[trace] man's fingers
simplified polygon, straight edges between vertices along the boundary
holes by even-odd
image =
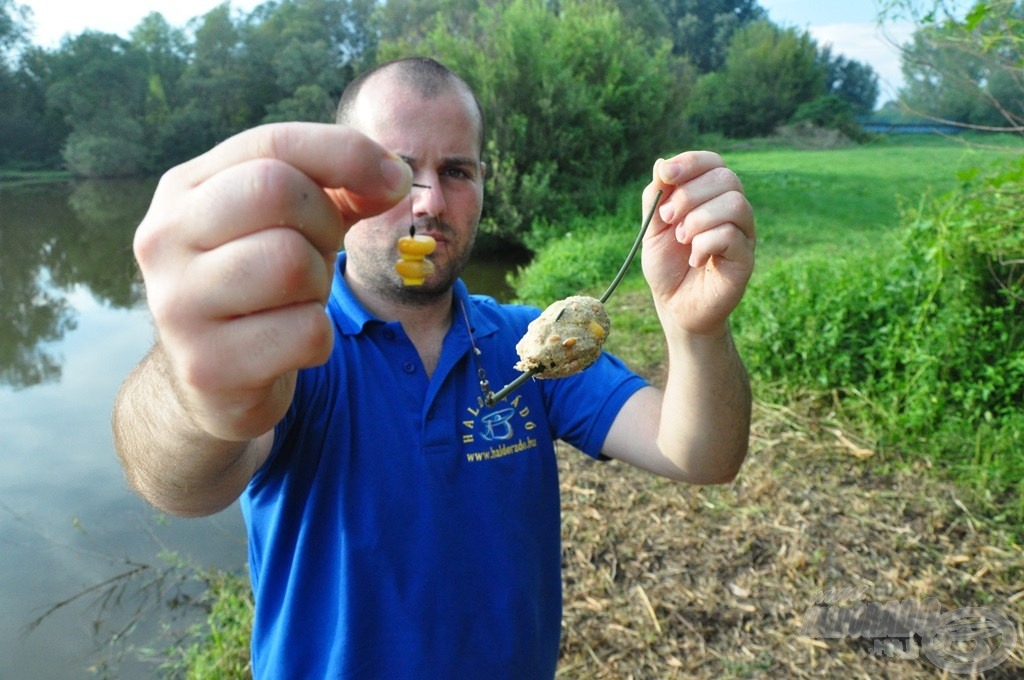
[[[358,195],[374,196],[394,202],[409,192],[412,171],[394,154],[354,129],[331,124],[305,123],[280,123],[257,127],[235,135],[201,156],[179,167],[177,173],[179,180],[194,188],[227,168],[256,159],[275,159],[291,165],[325,188],[344,188]]]
[[[714,168],[676,188],[659,207],[659,216],[667,223],[674,224],[680,222],[685,216],[696,208],[728,192],[735,192],[742,196],[742,185],[734,173],[725,167]]]
[[[332,281],[334,256],[326,257],[291,228],[270,228],[233,240],[222,246],[199,254],[189,261],[187,270],[181,278],[178,294],[182,300],[189,300],[194,307],[191,313],[207,320],[226,319],[251,314],[259,311],[308,302],[317,302],[323,307],[327,302]]]
[[[731,190],[715,196],[684,213],[681,221],[676,226],[676,237],[680,243],[689,244],[697,235],[723,224],[731,224],[738,228],[746,238],[752,241],[755,239],[754,217],[752,208],[741,191]]]
[[[209,326],[201,337],[189,337],[186,342],[175,343],[175,338],[164,339],[176,345],[179,376],[185,385],[198,392],[227,394],[234,391],[251,390],[267,385],[287,372],[324,363],[329,356],[333,342],[333,328],[320,303],[305,303],[270,310]],[[230,372],[225,372],[225,366],[230,366]]]
[[[231,166],[192,190],[178,222],[181,231],[175,236],[195,250],[211,250],[231,241],[262,230],[279,227],[289,227],[300,233],[318,250],[324,253],[340,250],[345,226],[344,220],[322,188],[296,167],[276,159],[258,159]]]
[[[732,264],[744,268],[752,268],[754,256],[754,250],[753,243],[746,236],[740,228],[733,224],[721,224],[694,237],[691,243],[691,250],[688,263],[691,267],[698,268],[705,266],[713,257],[720,257]]]
[[[656,191],[663,191],[660,204],[651,225],[651,234],[657,234],[672,225],[677,225],[689,211],[723,193],[731,191],[742,193],[742,185],[734,173],[726,167],[721,156],[712,152],[702,151],[691,151],[679,154],[668,159],[660,159],[654,164],[652,181],[645,189],[642,202],[645,215],[648,211]]]
[[[209,152],[164,174],[149,212],[136,234],[136,254],[145,272],[153,262],[172,262],[193,253],[211,250],[235,240],[266,229],[289,227],[301,234],[326,257],[340,250],[346,228],[359,220],[389,208],[407,194],[411,184],[411,170],[401,159],[355,130],[332,125],[308,124],[281,124],[264,126],[238,134]]]
[[[663,159],[656,163],[654,169],[654,179],[655,183],[666,189],[684,184],[714,169],[726,167],[724,161],[717,153],[705,151],[688,151],[667,159]]]

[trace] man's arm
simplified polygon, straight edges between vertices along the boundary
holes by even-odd
[[[644,239],[643,265],[668,346],[668,374],[664,391],[650,388],[639,391],[624,405],[609,431],[604,448],[605,454],[673,479],[701,484],[724,483],[734,479],[747,453],[752,397],[746,372],[732,340],[726,320],[743,295],[753,269],[755,236],[753,213],[738,179],[714,153],[689,152],[655,164],[653,181],[643,193],[648,207],[659,189],[664,197]]]
[[[330,295],[335,260],[347,229],[355,222],[390,208],[409,192],[412,171],[399,158],[360,133],[340,126],[296,123],[264,126],[238,134],[210,151],[166,173],[135,236],[134,251],[145,281],[147,300],[157,331],[157,345],[126,380],[114,406],[115,445],[131,485],[152,504],[175,514],[194,515],[216,512],[236,499],[270,451],[273,429],[292,403],[298,369],[326,362],[333,343],[333,328],[323,309]]]
[[[182,404],[162,348],[158,343],[126,378],[115,400],[112,421],[115,447],[131,487],[155,507],[173,515],[196,516],[212,514],[229,506],[241,494],[251,477],[267,457],[273,442],[273,431],[249,441],[229,441],[213,437],[193,422],[193,417]]]
[[[651,387],[640,390],[626,402],[613,423],[602,451],[609,456],[665,477],[694,484],[716,484],[729,482],[736,476],[747,453],[751,410],[751,393],[745,369],[733,345],[731,337],[727,332],[719,336],[697,336],[681,342],[678,347],[669,349],[669,372],[664,391]]]

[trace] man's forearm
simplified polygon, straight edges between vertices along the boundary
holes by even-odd
[[[115,447],[130,485],[152,505],[169,513],[183,515],[207,515],[222,509],[238,497],[254,471],[252,442],[226,441],[215,438],[200,429],[180,399],[161,349],[157,344],[128,377],[116,397],[112,420]]]
[[[658,434],[658,444],[664,455],[673,460],[689,481],[702,484],[725,483],[735,477],[746,455],[748,447],[752,399],[747,373],[733,343],[731,335],[727,329],[720,335],[683,335],[669,340],[668,358],[669,372],[665,388]]]

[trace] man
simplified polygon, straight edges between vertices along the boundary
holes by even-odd
[[[607,354],[576,377],[530,381],[505,401],[488,408],[478,383],[483,375],[497,388],[515,377],[515,344],[538,311],[469,295],[458,276],[470,256],[483,201],[483,116],[468,85],[435,61],[414,58],[387,64],[354,81],[340,101],[338,126],[287,124],[249,130],[164,175],[134,242],[158,334],[154,348],[126,381],[114,409],[116,444],[131,485],[154,505],[174,514],[201,515],[222,509],[240,497],[249,532],[251,577],[256,601],[253,647],[254,673],[259,678],[551,678],[557,661],[561,613],[558,481],[552,441],[562,438],[592,456],[605,455],[675,479],[701,484],[727,482],[735,476],[746,453],[750,407],[749,384],[726,325],[753,269],[754,218],[737,179],[714,153],[692,152],[657,162],[642,203],[649,206],[658,188],[665,193],[644,243],[643,267],[668,344],[669,371],[664,392],[651,387]],[[433,273],[421,287],[406,287],[394,271],[397,239],[410,229],[437,239]]]

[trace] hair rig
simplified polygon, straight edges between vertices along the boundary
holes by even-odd
[[[414,219],[410,201],[410,214],[411,222],[408,236],[404,236],[399,239],[397,245],[400,257],[395,266],[397,272],[406,286],[419,286],[434,272],[434,264],[425,257],[434,252],[436,245],[435,239],[426,235],[416,235]],[[425,185],[413,183],[411,187],[429,189],[430,185]]]
[[[581,371],[590,366],[600,356],[603,345],[611,329],[610,319],[604,306],[627,272],[639,249],[662,195],[662,191],[658,190],[633,244],[616,276],[599,299],[578,295],[563,299],[550,305],[528,325],[527,332],[515,347],[521,360],[514,367],[521,372],[519,376],[496,392],[487,392],[484,401],[489,408],[504,399],[531,378],[541,379],[566,377]]]

